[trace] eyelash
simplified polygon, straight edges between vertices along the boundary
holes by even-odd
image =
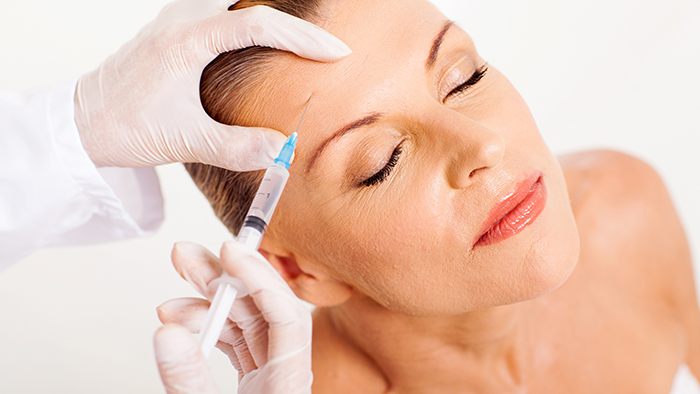
[[[361,183],[361,186],[371,187],[381,183],[386,180],[398,162],[399,157],[402,153],[402,148],[399,144],[395,149],[386,165],[379,171]]]
[[[484,65],[475,71],[473,75],[465,82],[458,86],[447,94],[445,100],[453,96],[458,95],[466,91],[470,87],[475,85],[483,78],[486,73],[488,69],[488,65]]]
[[[398,162],[399,157],[402,153],[402,147],[399,145],[393,152],[387,164],[379,171],[361,183],[361,186],[369,187],[377,185],[385,181],[391,173]],[[475,71],[473,75],[466,81],[448,93],[445,100],[455,95],[462,93],[472,86],[476,85],[485,75],[488,69],[488,65],[484,65]]]

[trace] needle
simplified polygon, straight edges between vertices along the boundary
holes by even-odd
[[[305,108],[302,115],[301,119],[295,132],[295,134],[299,130],[304,118],[310,103],[310,101],[313,96],[312,94],[307,101]]]

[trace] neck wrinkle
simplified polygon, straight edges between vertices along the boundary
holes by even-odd
[[[526,303],[522,303],[485,309],[454,316],[431,318],[412,317],[392,312],[367,297],[352,299],[342,305],[330,309],[330,319],[336,332],[348,341],[373,361],[392,388],[429,388],[431,392],[438,386],[456,386],[463,390],[471,387],[477,392],[488,390],[501,390],[497,392],[521,392],[526,382],[526,362],[532,353],[528,340]]]

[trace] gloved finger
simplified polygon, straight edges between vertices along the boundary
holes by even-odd
[[[168,394],[184,394],[189,393],[214,394],[218,392],[205,359],[194,336],[183,327],[177,325],[169,324],[160,328],[155,334],[154,343],[156,359],[161,378]]]
[[[221,253],[221,262],[227,273],[240,279],[248,288],[257,308],[269,326],[268,345],[268,356],[270,360],[283,355],[293,353],[307,346],[311,339],[312,322],[310,313],[269,263],[258,253],[249,251],[234,242],[228,242],[223,245]],[[246,336],[246,328],[238,321],[236,313],[232,313],[232,317],[243,330]]]
[[[255,298],[254,294],[262,290],[276,291],[293,296],[294,294],[285,281],[266,259],[258,251],[250,251],[244,246],[233,241],[228,241],[223,244],[221,251],[219,262],[224,270],[230,275],[240,279],[248,288],[250,294]],[[294,300],[299,300],[295,296]]]
[[[210,141],[217,141],[215,146],[210,149],[212,153],[199,158],[199,162],[238,172],[252,171],[266,168],[270,166],[281,150],[287,138],[283,133],[274,130],[265,128],[231,126],[227,126],[211,120],[209,129],[205,131],[208,135]]]
[[[174,323],[182,326],[195,335],[200,332],[206,318],[210,305],[209,301],[198,298],[179,298],[166,301],[157,308],[158,317],[163,324]],[[230,320],[226,322],[219,340],[223,343],[232,345],[245,339],[241,330],[235,323]]]
[[[219,341],[216,346],[223,354],[227,356],[232,364],[239,374],[239,383],[244,375],[242,368],[234,349],[231,344],[226,343]]]
[[[243,328],[241,335],[230,339],[228,343],[234,344],[238,359],[244,372],[255,369],[257,365],[264,365],[268,359],[268,345],[267,324],[252,298],[247,296],[235,301],[230,313],[229,318]],[[221,275],[220,260],[201,245],[188,242],[180,242],[175,245],[172,255],[174,264],[179,274],[195,287],[199,293],[211,298],[215,291],[209,288],[209,282]],[[199,332],[204,321],[210,304],[204,300],[192,299],[179,299],[166,302],[158,308],[159,317],[163,323],[172,322],[184,325],[192,332]],[[225,335],[227,331],[224,328],[224,334],[220,337],[220,341],[226,341]]]
[[[207,20],[201,26],[202,32],[208,40],[209,55],[214,57],[223,52],[254,46],[261,46],[270,47],[292,52],[304,58],[325,62],[338,60],[351,54],[350,48],[340,40],[316,25],[269,7],[261,6],[256,6],[232,12],[225,12]]]
[[[268,325],[250,297],[246,296],[236,301],[230,313],[230,320],[226,322],[219,339],[219,344],[230,344],[242,371],[248,372],[267,362],[268,352]],[[158,316],[162,323],[175,323],[183,326],[193,333],[199,333],[204,323],[210,304],[207,300],[195,298],[180,298],[167,301],[157,308]]]
[[[199,333],[204,322],[210,305],[209,301],[198,298],[179,298],[166,301],[157,308],[158,319],[164,324],[173,323],[183,326],[188,329],[191,333]]]
[[[251,296],[246,296],[236,301],[231,310],[229,317],[240,329],[245,339],[252,357],[257,365],[261,366],[267,363],[268,359],[268,341],[269,326],[254,300]]]
[[[220,343],[225,342],[231,345],[233,353],[229,353],[228,355],[231,360],[236,359],[240,369],[244,374],[248,373],[258,368],[258,366],[252,354],[248,343],[242,330],[234,324],[227,324],[222,333],[222,337]]]
[[[291,302],[288,295],[278,292],[262,291],[260,296],[255,298],[256,303],[262,312],[265,319],[269,324],[268,347],[268,356],[270,361],[290,356],[310,347],[312,339],[312,319],[311,314],[301,302]]]
[[[219,341],[216,346],[223,354],[227,356],[234,367],[239,373],[239,380],[243,373],[243,367],[236,352],[236,350],[232,343],[234,342]],[[239,328],[239,332],[232,335],[237,338],[243,336]],[[235,325],[228,325],[224,327],[224,332],[229,328],[235,327]]]
[[[195,298],[180,298],[167,301],[157,308],[158,316],[162,323],[167,324],[177,324],[184,327],[191,333],[199,333],[204,323],[210,304],[207,300]],[[236,324],[231,321],[227,321],[217,344],[217,348],[226,349],[225,353],[229,356],[235,368],[239,371],[246,373],[256,369],[258,366],[249,348],[247,339],[241,329]]]
[[[222,275],[223,270],[220,264],[219,258],[204,247],[198,244],[190,242],[179,242],[174,245],[171,255],[173,264],[180,276],[193,286],[197,291],[205,297],[214,296],[209,292],[208,283]]]

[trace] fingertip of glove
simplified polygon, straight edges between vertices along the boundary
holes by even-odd
[[[172,249],[171,256],[174,259],[179,258],[184,255],[188,255],[192,253],[194,249],[196,244],[192,242],[186,241],[179,241],[174,244]]]
[[[235,260],[235,257],[239,256],[246,252],[239,244],[234,241],[227,241],[223,243],[221,251],[221,258],[227,261]]]
[[[322,52],[315,59],[326,62],[331,62],[340,60],[352,54],[352,51],[350,47],[342,41],[324,30],[320,29],[325,33],[326,41],[322,48]]]
[[[209,257],[211,252],[203,246],[193,242],[187,241],[180,241],[173,244],[172,257],[187,257],[192,259],[199,258]]]
[[[166,357],[174,353],[178,353],[185,349],[191,349],[191,346],[183,346],[183,344],[192,345],[197,345],[196,339],[194,337],[186,328],[178,324],[172,323],[166,323],[155,332],[154,339],[154,343],[157,355]]]
[[[339,60],[351,54],[351,50],[345,43],[322,28],[310,22],[267,6],[259,5],[237,11],[238,26],[244,26],[251,31],[256,31],[251,36],[253,45],[270,47],[292,52],[299,56],[316,61],[330,62]],[[257,29],[262,26],[265,29]]]
[[[260,170],[271,166],[285,142],[286,138],[282,133],[270,129],[260,128],[252,128],[233,126],[228,126],[224,131],[225,135],[218,150],[217,159],[213,165],[237,172]]]
[[[313,42],[305,43],[304,47],[294,52],[300,56],[310,59],[323,62],[332,62],[340,60],[350,55],[353,51],[344,42],[323,29],[314,25],[318,29],[314,30],[308,30],[307,34]]]
[[[278,131],[271,129],[259,128],[258,131],[262,138],[262,143],[260,152],[265,152],[263,153],[271,157],[272,159],[276,158],[286,142],[288,137],[282,133]]]
[[[221,254],[221,261],[227,272],[231,268],[240,265],[242,259],[265,259],[256,251],[251,251],[235,241],[227,241],[222,245]]]
[[[171,253],[171,257],[173,264],[178,272],[182,274],[186,272],[186,268],[190,267],[193,263],[199,264],[203,262],[208,263],[218,259],[207,249],[203,246],[192,242],[182,241],[174,244],[173,249]]]
[[[309,59],[324,62],[332,62],[340,60],[350,55],[352,51],[349,46],[341,40],[322,28],[309,22],[304,21],[305,25],[298,26],[290,38],[294,41],[289,43],[289,49],[299,56]]]
[[[199,333],[208,313],[209,303],[205,300],[197,298],[181,298],[167,301],[157,308],[158,316],[163,324],[170,324],[174,323],[184,328],[191,333]]]
[[[163,303],[156,308],[159,318],[163,324],[168,324],[172,310],[177,310],[181,309],[187,305],[189,300],[185,299],[172,299]]]

